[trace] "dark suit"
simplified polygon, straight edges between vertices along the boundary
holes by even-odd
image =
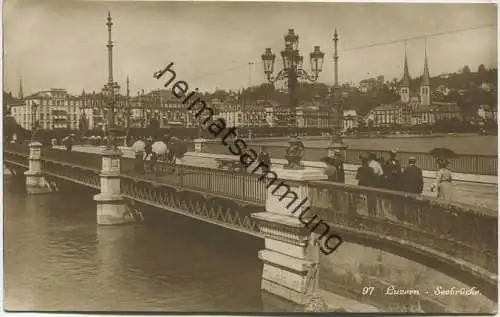
[[[422,193],[423,189],[423,180],[422,169],[414,165],[410,165],[404,169],[402,177],[402,187],[405,192],[414,193],[418,193],[418,194]]]
[[[363,165],[358,168],[356,175],[356,179],[359,180],[358,185],[361,186],[375,187],[377,183],[376,176],[374,173],[372,168],[367,165]]]
[[[383,164],[384,178],[384,182],[383,187],[388,189],[395,190],[400,190],[401,184],[401,166],[398,160],[392,159],[390,159]]]

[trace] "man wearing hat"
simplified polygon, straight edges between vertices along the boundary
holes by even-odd
[[[416,166],[416,157],[410,157],[408,162],[409,166],[404,169],[401,179],[402,189],[406,192],[412,193],[421,194],[423,190],[423,184],[424,184],[423,180],[422,169]]]
[[[376,185],[376,180],[375,175],[373,169],[369,167],[369,159],[367,155],[362,154],[361,156],[360,154],[361,165],[357,170],[356,174],[356,178],[358,181],[358,185],[361,186],[375,187]]]
[[[397,150],[394,149],[389,152],[389,159],[385,162],[383,167],[384,173],[384,187],[393,190],[399,190],[401,185],[401,177],[402,171],[400,163],[396,158]]]

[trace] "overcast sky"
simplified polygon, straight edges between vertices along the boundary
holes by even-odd
[[[284,45],[283,37],[289,28],[294,28],[299,35],[299,47],[306,60],[314,45],[319,45],[326,54],[324,68],[319,81],[333,83],[333,30],[337,27],[339,34],[339,77],[341,82],[355,82],[371,76],[384,75],[389,80],[402,74],[405,41],[382,45],[371,45],[439,33],[496,24],[496,6],[489,4],[396,4],[324,3],[320,4],[250,3],[225,3],[109,2],[6,0],[4,10],[4,89],[18,94],[21,73],[25,95],[42,89],[65,88],[71,93],[80,93],[82,89],[100,91],[107,78],[107,36],[106,17],[109,9],[113,18],[114,62],[114,77],[124,89],[127,73],[131,81],[131,94],[135,95],[140,88],[147,90],[161,88],[162,83],[152,78],[153,73],[170,62],[174,62],[178,77],[187,81],[191,89],[212,90],[216,88],[237,89],[248,85],[250,71],[252,84],[262,83],[264,79],[260,57],[266,47],[271,47],[278,56]],[[474,72],[481,63],[489,67],[496,66],[496,26],[430,37],[426,40],[431,75],[455,71],[467,64]],[[425,39],[407,40],[410,76],[419,76],[423,70]],[[248,61],[258,62],[251,70]],[[304,64],[307,71],[310,63]]]

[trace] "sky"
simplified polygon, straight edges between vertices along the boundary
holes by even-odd
[[[319,45],[326,56],[319,82],[333,84],[333,33],[336,28],[339,35],[339,81],[356,83],[365,78],[384,74],[386,80],[401,78],[406,44],[410,75],[416,77],[422,75],[426,46],[431,76],[447,72],[455,72],[467,64],[474,72],[480,63],[490,68],[497,65],[497,10],[494,4],[364,3],[257,3],[147,2],[100,2],[65,0],[5,0],[4,8],[4,90],[18,94],[20,77],[22,76],[24,95],[51,88],[64,88],[73,94],[101,90],[108,78],[107,37],[106,17],[109,9],[113,19],[113,55],[114,77],[125,93],[125,79],[129,75],[131,95],[136,95],[141,88],[147,91],[162,88],[164,83],[153,78],[153,73],[172,62],[178,78],[187,81],[190,90],[238,89],[265,82],[261,57],[267,46],[279,57],[284,45],[283,37],[292,27],[299,36],[299,49],[304,58],[304,69],[309,70],[308,56],[314,45]],[[277,58],[275,69],[281,68],[281,59]],[[452,33],[447,32],[470,29]]]

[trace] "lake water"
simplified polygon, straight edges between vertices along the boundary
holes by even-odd
[[[237,312],[288,311],[298,309],[289,303],[260,292],[260,282],[262,265],[257,256],[258,250],[263,249],[263,240],[201,222],[185,217],[153,210],[146,211],[146,223],[112,226],[96,226],[96,208],[92,196],[93,192],[74,185],[65,185],[60,193],[34,196],[28,196],[23,189],[25,185],[10,176],[4,176],[4,280],[5,286],[4,307],[9,310],[108,311],[229,311]]]

